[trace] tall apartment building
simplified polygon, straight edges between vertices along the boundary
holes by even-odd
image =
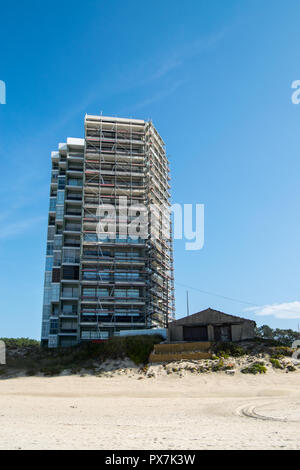
[[[82,341],[104,339],[116,334],[121,330],[164,327],[175,314],[174,295],[172,228],[159,213],[154,222],[149,213],[147,221],[149,233],[155,233],[156,237],[123,237],[124,230],[130,222],[130,217],[125,221],[120,210],[120,197],[126,198],[129,206],[142,204],[149,208],[152,204],[170,206],[170,185],[169,166],[163,141],[151,122],[140,120],[87,115],[85,119],[85,139],[69,138],[51,155],[52,167],[42,326],[42,344],[49,347],[70,346]],[[97,230],[102,215],[96,210],[108,204],[115,209],[117,217],[117,233],[113,239],[109,234],[99,237]]]

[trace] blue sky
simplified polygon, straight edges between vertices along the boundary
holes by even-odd
[[[300,319],[300,221],[299,212],[300,190],[300,106],[291,104],[292,82],[300,78],[300,35],[299,20],[300,6],[298,0],[228,0],[146,1],[59,0],[46,1],[20,0],[15,4],[1,3],[0,56],[0,77],[7,85],[7,105],[0,105],[1,210],[0,215],[0,336],[26,336],[39,338],[40,330],[50,171],[50,152],[68,136],[83,137],[83,120],[85,113],[152,119],[165,141],[172,168],[172,202],[205,204],[205,247],[199,252],[185,252],[183,240],[175,243],[176,300],[178,318],[186,313],[186,289],[182,284],[189,286],[191,313],[210,306],[228,313],[243,315],[274,327],[296,328]]]

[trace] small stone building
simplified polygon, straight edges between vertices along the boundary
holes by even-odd
[[[239,341],[251,339],[255,338],[255,328],[256,324],[254,321],[231,315],[226,314],[222,312],[210,308],[170,323],[168,327],[168,342],[195,341],[220,341],[224,342],[229,341]]]

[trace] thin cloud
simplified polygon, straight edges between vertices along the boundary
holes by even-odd
[[[152,104],[155,102],[161,101],[161,100],[175,92],[178,88],[184,81],[182,80],[178,80],[180,81],[175,82],[172,86],[167,89],[158,92],[154,94],[150,97],[132,106],[129,111],[135,111]],[[125,110],[124,110],[123,112],[129,112]]]
[[[223,39],[226,34],[227,30],[224,29],[209,36],[199,38],[169,52],[168,56],[153,63],[153,68],[156,69],[154,73],[150,75],[145,81],[145,83],[151,82],[162,78],[177,68],[184,66],[187,61],[201,54],[215,46]],[[143,69],[145,69],[146,64],[143,64]]]
[[[156,72],[150,77],[150,81],[159,79],[166,75],[174,69],[182,65],[182,60],[180,59],[175,56],[169,58],[164,62],[161,63],[158,67]]]
[[[279,319],[300,319],[300,301],[295,301],[291,302],[287,302],[283,303],[273,304],[250,308],[245,310],[254,312],[258,316],[273,316]]]
[[[45,216],[38,216],[40,217],[27,218],[29,219],[18,221],[20,222],[9,223],[4,226],[1,227],[0,232],[0,239],[6,239],[11,237],[18,236],[22,234],[32,228],[37,224],[45,220]]]

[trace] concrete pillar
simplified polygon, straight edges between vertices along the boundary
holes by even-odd
[[[208,328],[208,341],[214,341],[214,327],[212,325],[208,325],[207,330]]]

